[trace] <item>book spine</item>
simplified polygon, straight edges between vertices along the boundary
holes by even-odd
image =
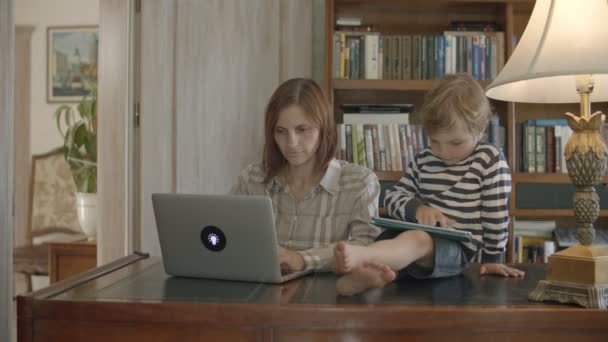
[[[366,124],[368,125],[364,125],[365,146],[366,160],[366,165],[370,170],[374,170],[374,157],[373,144],[372,125]]]
[[[357,154],[358,164],[365,167],[367,166],[366,154],[365,141],[365,136],[363,124],[356,124],[357,136]]]
[[[402,65],[402,79],[407,80],[412,79],[412,36],[408,35],[402,37],[402,48],[403,52]]]
[[[391,44],[391,36],[382,36],[383,52],[383,58],[382,75],[382,79],[387,80],[392,79],[391,54],[392,47]]]
[[[396,171],[403,171],[402,160],[401,146],[399,138],[400,134],[399,133],[398,124],[393,123],[395,124],[391,124],[392,138],[393,136],[394,143],[395,159],[396,167]]]
[[[345,44],[346,44],[345,36],[344,32],[339,34],[340,46],[340,53],[339,51],[340,57],[339,55],[340,63],[339,78],[344,80],[345,76],[345,72],[346,48]]]
[[[353,161],[353,144],[352,129],[352,125],[350,124],[344,124],[345,129],[346,151],[346,160],[352,163]]]
[[[405,125],[405,132],[406,134],[408,155],[411,160],[414,161],[415,155],[413,144],[412,136],[411,125],[407,124],[409,125]],[[406,166],[407,168],[407,163]]]
[[[412,56],[413,60],[412,73],[412,79],[417,80],[421,79],[421,35],[414,35],[412,38]]]
[[[405,171],[407,167],[408,163],[409,156],[408,155],[407,140],[405,124],[399,124],[398,126],[401,155],[401,159],[402,171]]]
[[[345,124],[341,123],[339,125],[340,149],[340,159],[343,160],[347,160],[346,151],[346,133]]]
[[[392,148],[390,144],[389,126],[388,125],[384,125],[382,126],[384,138],[384,143],[386,154],[386,162],[387,166],[386,170],[389,171],[394,171],[394,170],[391,157],[392,153]]]
[[[365,77],[365,36],[361,36],[358,40],[358,62],[359,60],[357,78],[360,79],[364,79]]]
[[[364,65],[365,79],[378,79],[378,52],[379,48],[378,47],[379,35],[375,34],[369,34],[364,36],[364,48],[365,58]]]
[[[555,132],[555,127],[546,127],[545,134],[545,148],[546,172],[553,173],[555,172]]]
[[[399,36],[392,36],[391,45],[393,49],[391,50],[392,72],[391,79],[395,80],[399,80],[401,77],[401,69],[400,56],[402,55],[401,46],[401,40]]]
[[[351,133],[352,153],[352,163],[359,165],[359,160],[358,158],[359,154],[357,149],[358,143],[357,131],[356,124],[351,124]]]
[[[372,124],[374,125],[371,125],[372,134],[373,154],[374,165],[373,166],[373,170],[377,171],[381,171],[380,166],[381,168],[380,155],[379,147],[378,132],[378,125],[376,124]]]
[[[536,173],[546,173],[546,162],[545,158],[546,154],[545,137],[546,133],[546,127],[535,127],[536,135],[536,147],[535,145],[536,153]]]
[[[378,145],[379,155],[380,167],[380,171],[388,171],[387,167],[386,154],[385,142],[384,135],[383,125],[377,125]]]
[[[441,35],[436,37],[438,41],[438,73],[437,78],[440,78],[444,76],[446,72],[446,65],[445,61],[446,59],[445,55],[446,51],[446,41],[444,36]]]

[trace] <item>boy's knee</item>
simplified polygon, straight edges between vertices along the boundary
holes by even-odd
[[[410,230],[412,231],[407,231],[400,234],[400,237],[411,239],[415,241],[416,242],[416,246],[427,247],[432,247],[433,243],[433,241],[432,236],[428,233],[423,231],[417,230]]]
[[[422,242],[432,242],[432,238],[430,234],[424,231],[419,230],[415,230],[413,231],[412,231],[415,235],[417,239],[418,239]]]

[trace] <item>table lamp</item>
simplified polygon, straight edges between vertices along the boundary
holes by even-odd
[[[568,124],[573,129],[573,134],[566,144],[564,152],[568,174],[576,189],[573,200],[573,206],[577,229],[578,244],[552,255],[548,260],[546,280],[541,280],[528,298],[537,301],[556,301],[564,303],[575,303],[584,307],[606,309],[608,302],[608,249],[592,244],[595,236],[593,225],[600,213],[599,198],[594,188],[601,180],[605,172],[608,151],[600,133],[605,116],[600,112],[591,113],[591,101],[608,101],[608,0],[536,0],[531,17],[520,41],[504,68],[486,90],[486,95],[490,98],[506,101],[544,103],[580,103],[580,115],[566,113]]]

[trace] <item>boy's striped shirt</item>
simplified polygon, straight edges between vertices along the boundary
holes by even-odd
[[[437,208],[445,215],[455,220],[452,228],[471,232],[475,240],[481,243],[482,253],[482,262],[501,262],[502,251],[504,252],[508,236],[508,202],[511,189],[511,179],[510,170],[502,153],[494,146],[488,143],[480,142],[469,157],[454,165],[447,165],[428,149],[423,150],[409,164],[406,172],[397,184],[387,190],[384,204],[389,216],[406,221],[415,221],[415,210],[422,204]],[[479,249],[478,244],[464,243],[466,247],[474,251]]]

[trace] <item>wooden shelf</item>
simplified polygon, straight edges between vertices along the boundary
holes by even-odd
[[[514,49],[512,37],[521,38],[533,9],[534,0],[326,0],[325,37],[325,90],[332,101],[336,122],[342,122],[342,111],[339,105],[347,103],[412,103],[415,109],[410,117],[410,123],[421,123],[416,111],[423,104],[425,93],[431,89],[438,80],[392,80],[338,79],[334,78],[333,66],[334,32],[336,28],[336,19],[342,17],[359,17],[363,25],[382,35],[437,35],[449,29],[452,21],[473,21],[496,22],[504,34],[504,51],[505,63]],[[520,173],[516,171],[516,158],[522,158],[516,153],[521,146],[517,139],[517,126],[526,120],[542,118],[562,118],[565,111],[577,112],[577,105],[551,104],[532,104],[496,101],[492,101],[493,110],[497,113],[501,124],[505,129],[505,138],[509,157],[508,162],[512,167],[512,190],[510,204],[510,216],[531,219],[552,219],[571,222],[574,218],[573,209],[515,209],[515,197],[519,184],[530,183],[538,183],[543,188],[550,188],[550,184],[572,184],[569,176],[564,173],[555,174],[548,173],[538,174]],[[403,172],[375,172],[380,180],[386,182],[396,182],[403,176]],[[510,225],[510,238],[507,259],[512,261],[513,225]],[[603,219],[601,226],[605,226],[608,216],[608,209],[599,211]],[[478,82],[484,90],[492,81],[483,80]],[[594,110],[608,111],[600,105],[594,102]],[[608,184],[608,177],[603,177],[602,183]],[[533,202],[529,207],[536,207]]]
[[[528,217],[556,217],[554,218],[563,217],[574,217],[573,209],[519,209],[515,208],[510,210],[511,216]],[[600,210],[600,214],[599,217],[608,217],[608,209]]]
[[[512,179],[513,183],[549,183],[568,184],[572,183],[568,175],[564,173],[516,173],[512,175]],[[601,183],[608,183],[608,176],[604,176]]]
[[[473,3],[479,3],[483,4],[485,3],[489,4],[502,3],[515,3],[534,4],[535,0],[442,0],[438,1],[436,0],[433,2],[448,3],[466,3],[464,4]],[[394,3],[405,2],[402,0],[333,0],[338,4],[355,4],[359,3],[363,4],[368,3],[375,4],[390,3]],[[409,2],[414,3],[427,3],[429,0],[408,0]]]
[[[354,80],[348,79],[333,79],[333,86],[334,90],[392,90],[415,91],[426,91],[430,90],[437,80],[376,80],[358,79]],[[483,80],[478,82],[484,89],[492,81]]]
[[[404,173],[401,171],[377,171],[375,172],[380,181],[394,181],[396,182],[400,180]]]

